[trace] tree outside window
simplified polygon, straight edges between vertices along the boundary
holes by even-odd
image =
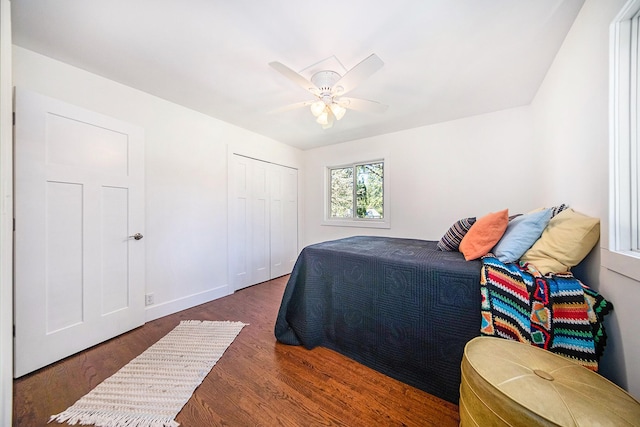
[[[330,218],[384,219],[384,162],[380,161],[330,168]]]

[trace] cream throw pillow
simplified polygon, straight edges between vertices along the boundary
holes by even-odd
[[[552,218],[540,237],[528,251],[521,257],[521,261],[531,263],[543,274],[565,272],[582,261],[597,243],[600,234],[599,219],[584,215],[569,208],[561,212]]]

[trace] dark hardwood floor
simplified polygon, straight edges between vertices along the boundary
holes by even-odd
[[[273,332],[275,320],[287,278],[286,276],[236,292],[232,295],[147,323],[139,328],[14,381],[13,426],[46,426],[50,416],[61,412],[170,331],[182,320],[234,320],[248,323],[195,392],[175,420],[185,427],[214,426],[313,426],[321,425],[368,426],[456,426],[459,422],[457,406],[383,375],[328,349],[318,348],[312,350],[276,343]]]

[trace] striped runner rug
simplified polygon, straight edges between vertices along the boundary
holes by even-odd
[[[177,427],[176,416],[221,356],[246,324],[241,322],[219,321],[190,321],[183,321],[173,330],[113,375],[108,378],[62,413],[51,416],[50,421],[66,422],[72,425],[93,425],[101,427]]]

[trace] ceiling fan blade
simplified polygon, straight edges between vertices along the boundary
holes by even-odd
[[[275,61],[269,63],[270,66],[287,78],[295,83],[299,86],[315,95],[318,95],[320,91],[314,84],[301,75],[280,62]]]
[[[375,113],[381,113],[387,110],[388,106],[375,101],[365,100],[366,99],[352,98],[342,97],[335,100],[337,104],[345,108],[359,111]]]
[[[280,113],[284,112],[303,107],[305,107],[309,106],[315,102],[317,101],[315,100],[310,100],[308,101],[304,101],[296,103],[281,107],[277,109],[269,111],[269,113],[275,114],[276,113]]]
[[[385,63],[375,54],[374,53],[359,63],[350,70],[333,86],[336,91],[336,95],[345,94],[355,88],[359,83],[379,70]]]

